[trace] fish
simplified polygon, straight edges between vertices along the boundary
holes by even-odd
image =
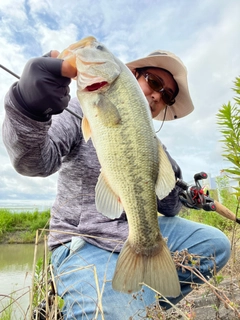
[[[158,223],[157,200],[156,195],[160,199],[165,198],[175,186],[176,180],[171,164],[154,130],[149,104],[133,74],[126,65],[93,36],[89,36],[71,45],[60,53],[58,57],[66,60],[77,69],[77,95],[83,111],[82,130],[85,141],[91,139],[95,148],[101,168],[100,173],[95,189],[95,202],[97,211],[112,219],[118,218],[124,210],[127,216],[129,231],[128,237],[118,257],[112,281],[112,288],[117,291],[130,294],[139,291],[144,283],[164,296],[173,297],[180,295],[180,284],[175,265],[168,247],[160,232]]]

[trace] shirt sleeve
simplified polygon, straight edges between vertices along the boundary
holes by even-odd
[[[67,111],[63,111],[61,114],[52,116],[51,120],[43,122],[34,120],[21,113],[15,105],[11,93],[11,88],[5,99],[5,117],[2,128],[3,140],[12,164],[16,171],[22,175],[36,177],[46,177],[58,171],[61,165],[65,155],[67,155],[76,141],[76,137],[81,137],[81,127],[79,123],[80,120]],[[81,109],[77,99],[73,99],[69,104],[69,109],[81,115]]]
[[[170,192],[168,196],[161,200],[157,199],[158,212],[164,215],[169,217],[174,216],[178,214],[182,207],[182,204],[179,198],[179,194],[182,190],[181,188],[176,185],[175,184],[175,188]],[[173,170],[175,174],[176,179],[182,179],[182,173],[180,168],[176,162],[170,155],[167,150],[165,146],[163,146],[166,153],[172,165]]]

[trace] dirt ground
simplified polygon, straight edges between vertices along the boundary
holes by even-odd
[[[208,285],[203,285],[199,290],[195,290],[182,300],[176,307],[183,311],[186,315],[188,319],[201,320],[231,320],[240,319],[240,281],[235,279],[234,281],[229,280],[225,280],[219,285],[217,293],[219,294],[220,298],[219,298],[209,289]],[[169,319],[184,319],[179,313],[177,309],[173,310],[173,308],[165,313],[166,320]],[[223,302],[226,301],[227,303]]]
[[[231,258],[228,263],[220,273],[216,275],[215,282],[212,278],[208,284],[205,284],[195,289],[178,304],[176,309],[173,308],[164,313],[162,320],[183,319],[185,318],[179,314],[178,309],[183,311],[186,316],[186,319],[203,320],[231,320],[240,319],[240,248],[238,243],[238,246],[234,246],[235,250],[233,253]]]

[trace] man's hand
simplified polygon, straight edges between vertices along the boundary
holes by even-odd
[[[24,69],[21,77],[19,81],[13,85],[12,92],[14,99],[19,110],[27,116],[35,120],[42,121],[46,121],[50,119],[51,115],[61,113],[68,105],[70,98],[69,94],[70,90],[69,86],[71,79],[75,77],[77,73],[75,68],[71,66],[68,62],[57,58],[59,53],[55,49],[42,57],[32,59],[28,61]]]
[[[61,73],[63,77],[74,78],[77,76],[77,69],[72,66],[67,60],[63,60],[62,64]],[[53,50],[50,52],[50,56],[53,58],[57,58],[59,54],[59,51],[55,50]]]

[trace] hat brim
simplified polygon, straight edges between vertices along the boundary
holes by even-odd
[[[166,112],[165,119],[164,119],[165,109],[160,112],[154,119],[158,120],[166,120],[168,121],[184,117],[193,111],[194,107],[191,99],[188,87],[187,76],[187,71],[185,67],[181,61],[178,57],[169,55],[167,53],[159,54],[158,51],[156,55],[152,54],[146,57],[127,63],[126,64],[131,71],[137,68],[150,67],[156,67],[165,69],[169,71],[173,76],[179,87],[179,92],[175,99],[175,103],[171,106],[168,106]]]

